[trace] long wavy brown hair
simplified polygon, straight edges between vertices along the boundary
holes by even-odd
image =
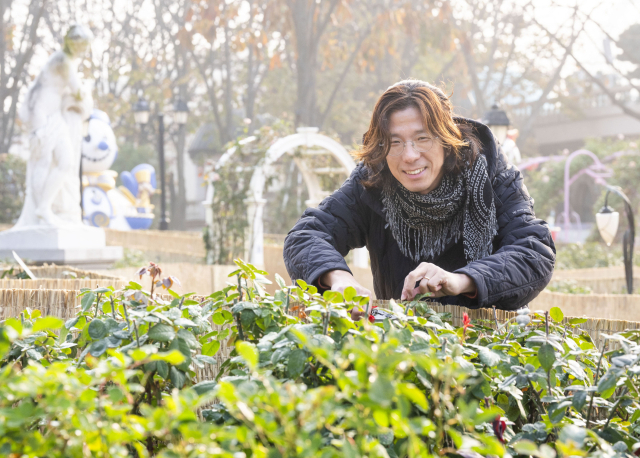
[[[410,79],[401,81],[388,88],[376,102],[369,128],[363,138],[363,146],[353,154],[357,159],[362,160],[369,170],[369,174],[361,183],[366,187],[382,187],[392,176],[386,161],[390,143],[389,123],[392,113],[414,106],[420,112],[427,130],[432,136],[437,137],[443,146],[445,157],[443,167],[445,173],[457,174],[474,162],[480,150],[479,141],[473,133],[473,127],[459,118],[454,120],[453,107],[449,99],[441,89],[424,81]]]

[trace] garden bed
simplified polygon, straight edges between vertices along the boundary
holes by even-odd
[[[272,457],[319,456],[419,457],[532,456],[543,458],[564,456],[629,457],[640,447],[640,394],[636,388],[640,367],[639,324],[565,317],[557,307],[544,314],[476,310],[466,313],[458,307],[434,307],[426,302],[381,303],[392,315],[380,322],[354,322],[347,318],[347,308],[366,306],[367,301],[350,288],[342,295],[331,291],[321,295],[303,282],[288,288],[278,277],[279,289],[274,296],[264,294],[262,272],[240,261],[235,283],[206,297],[179,294],[155,295],[154,289],[173,286],[175,277],[163,277],[155,264],[140,272],[152,276],[149,292],[133,281],[120,290],[105,287],[82,291],[74,314],[65,321],[29,309],[0,323],[0,408],[0,450],[4,455],[61,457],[72,456],[156,456],[164,458],[207,456],[259,456]],[[201,418],[195,413],[206,405]]]

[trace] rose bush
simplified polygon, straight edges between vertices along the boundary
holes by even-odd
[[[523,311],[506,323],[465,321],[460,329],[451,325],[448,315],[436,313],[424,302],[390,303],[387,319],[353,322],[346,311],[354,307],[369,308],[368,299],[356,296],[354,291],[317,293],[315,288],[300,281],[289,287],[277,276],[280,288],[273,297],[264,292],[265,273],[239,260],[235,283],[198,301],[171,292],[175,277],[162,278],[160,267],[153,264],[139,272],[153,277],[149,292],[134,281],[120,292],[107,287],[83,292],[77,316],[66,322],[27,310],[19,317],[6,320],[0,324],[0,452],[4,456],[160,456],[164,457],[237,456],[263,457],[332,456],[410,457],[447,456],[632,456],[640,446],[640,415],[637,384],[640,330],[606,336],[600,348],[578,325],[582,319],[565,320],[558,308],[545,315]],[[227,344],[235,345],[214,380],[196,381],[196,372],[200,366],[217,363],[216,353]],[[155,291],[166,287],[173,299],[163,301]]]

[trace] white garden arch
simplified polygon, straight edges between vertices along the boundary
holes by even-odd
[[[257,266],[264,266],[264,236],[263,213],[266,202],[263,195],[269,168],[285,154],[291,153],[300,146],[305,146],[306,150],[298,157],[293,158],[302,175],[308,190],[309,198],[305,203],[309,207],[315,207],[328,195],[333,191],[322,190],[318,176],[327,173],[345,173],[348,177],[356,166],[354,161],[345,148],[339,142],[318,133],[318,128],[310,127],[302,127],[297,129],[297,133],[277,140],[268,150],[264,161],[256,167],[250,182],[249,193],[246,200],[249,226],[245,257],[253,264]],[[308,166],[305,159],[309,156],[329,154],[340,164],[340,168],[313,168]],[[355,249],[353,263],[355,267],[368,267],[368,253],[366,248]],[[216,164],[216,168],[220,167],[232,157],[236,150],[235,146],[224,154]],[[207,193],[207,199],[210,203],[213,196],[213,188],[210,182],[210,189]],[[244,139],[245,144],[253,141],[255,137]]]

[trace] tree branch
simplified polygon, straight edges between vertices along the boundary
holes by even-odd
[[[329,8],[324,18],[320,22],[317,27],[314,39],[317,40],[322,36],[329,22],[335,8],[340,0],[332,0],[330,4]]]
[[[365,40],[370,34],[372,30],[372,25],[369,25],[366,31],[359,37],[358,41],[351,54],[344,68],[333,89],[326,106],[320,117],[318,125],[321,128],[329,114],[336,97],[349,71]]]
[[[569,44],[564,46],[565,52],[551,79],[547,83],[542,93],[532,106],[531,113],[523,125],[520,142],[523,142],[530,136],[533,124],[538,115],[540,110],[547,100],[547,97],[557,83],[560,78],[562,70],[571,52],[571,50],[577,39],[584,29],[584,22],[581,28],[573,35]]]
[[[211,109],[214,115],[214,119],[221,137],[223,136],[223,127],[219,112],[219,105],[215,91],[215,87],[212,86],[209,81],[207,76],[206,69],[202,65],[198,58],[195,55],[193,50],[188,50],[192,55],[194,61],[201,75],[205,85],[210,101]]]
[[[634,110],[628,107],[622,102],[616,99],[615,93],[605,86],[606,85],[590,72],[586,68],[575,56],[568,46],[564,45],[557,37],[556,35],[551,33],[549,30],[534,19],[535,22],[557,43],[567,51],[568,55],[573,59],[576,64],[600,89],[610,100],[613,104],[617,106],[626,114],[636,119],[640,119],[640,112]]]

